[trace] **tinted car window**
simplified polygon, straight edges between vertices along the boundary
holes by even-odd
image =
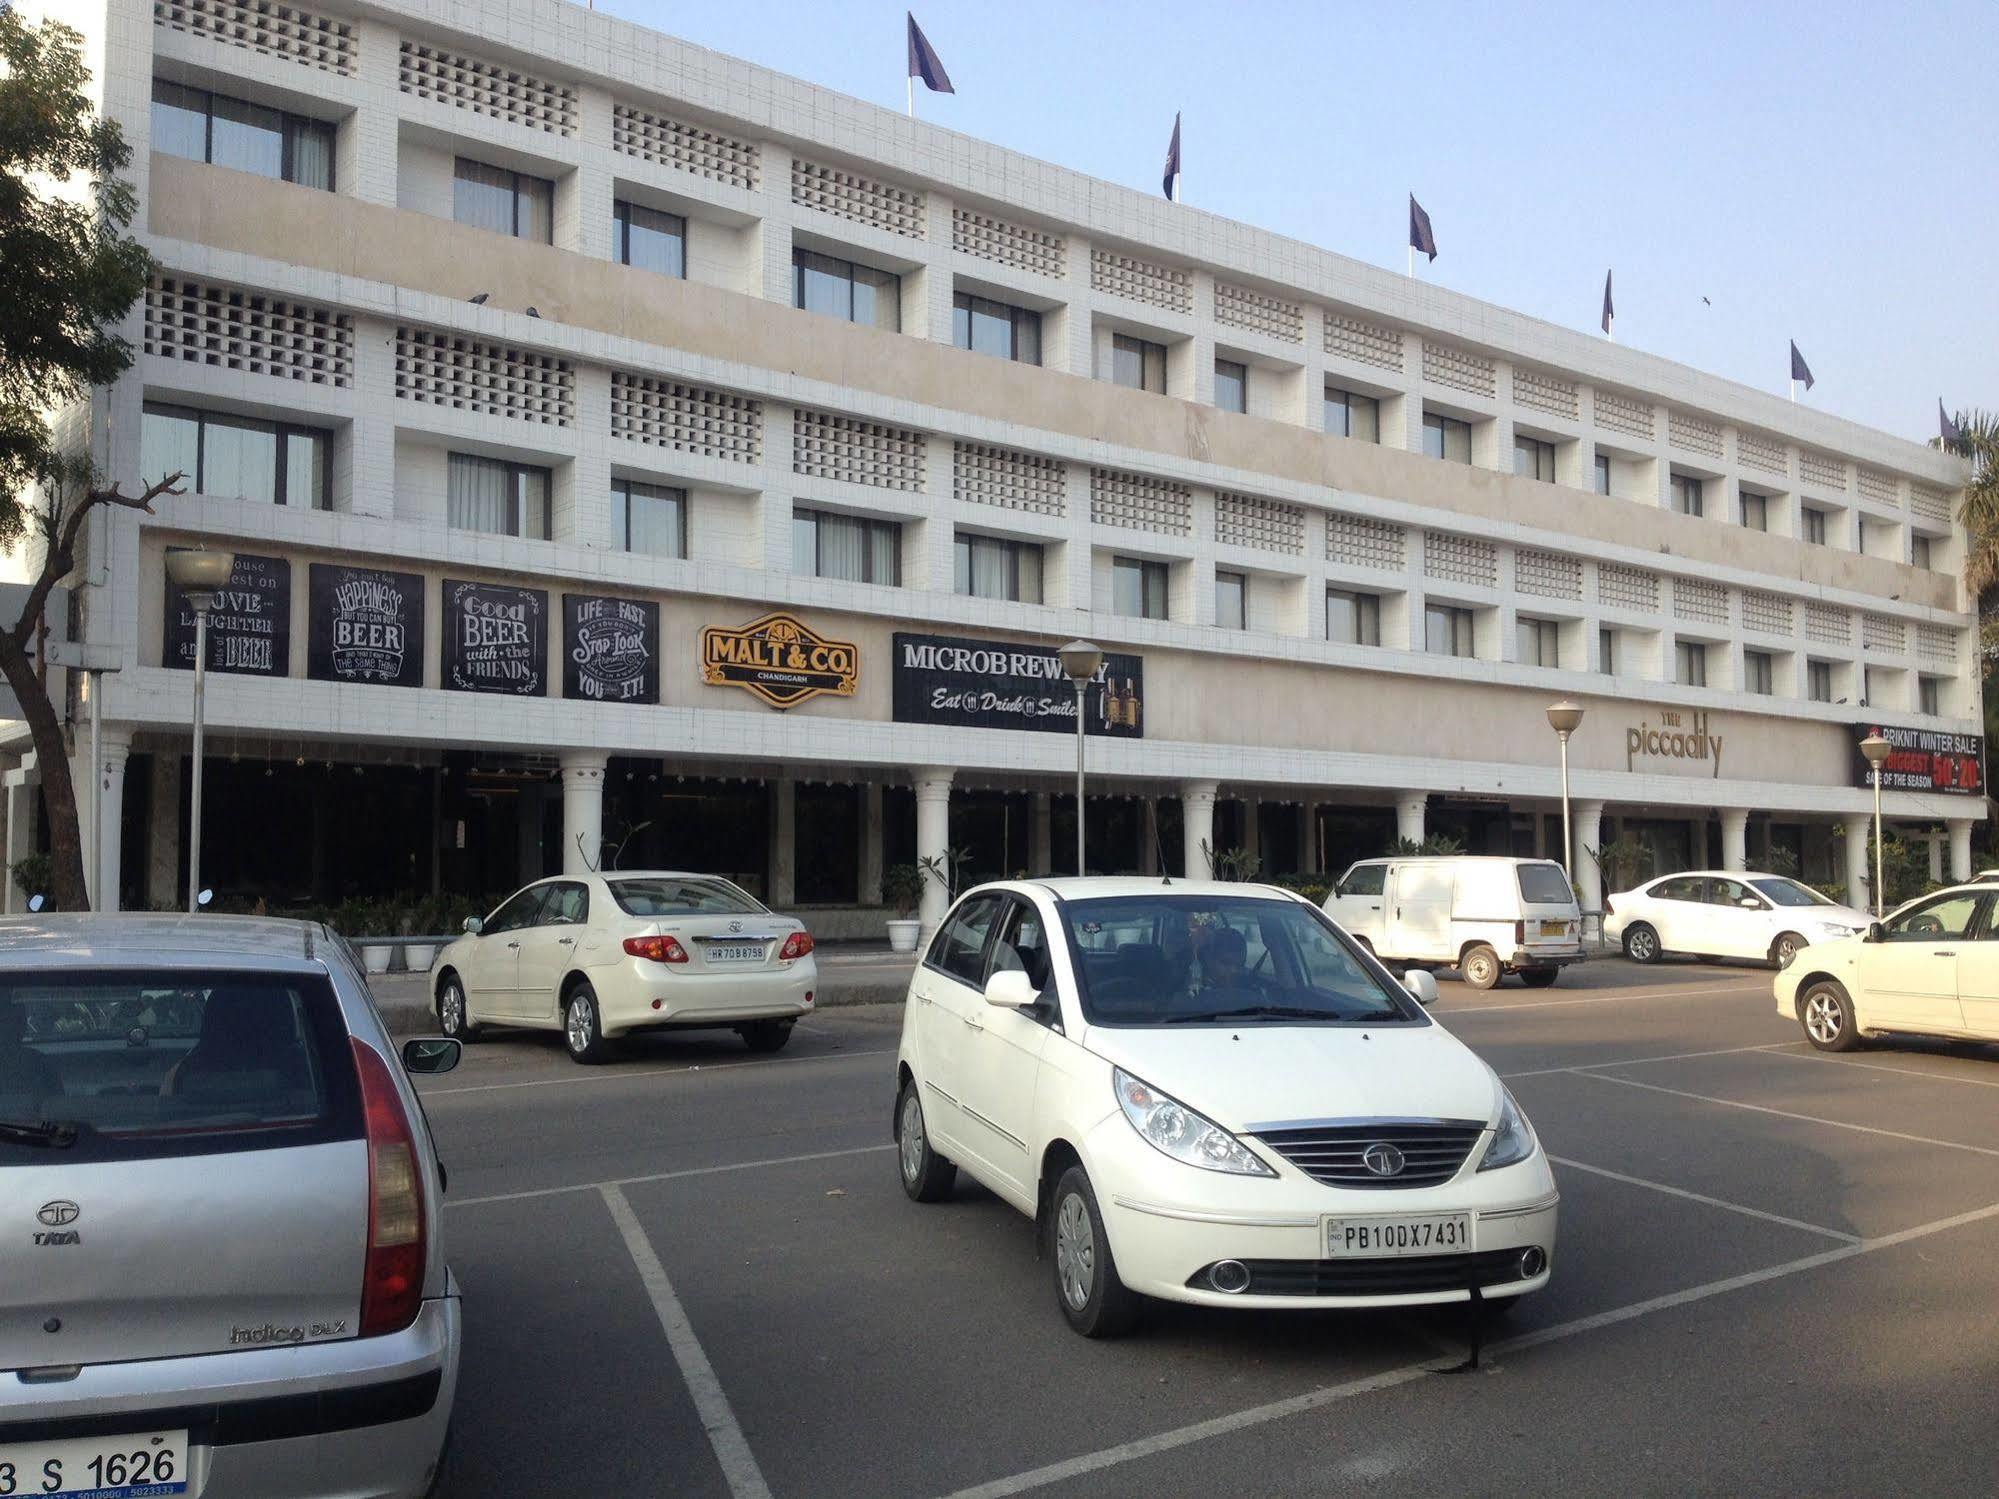
[[[580,883],[566,882],[547,887],[547,893],[539,913],[539,922],[546,925],[565,924],[578,924],[587,920],[589,906],[587,888]]]
[[[534,924],[547,892],[546,886],[533,886],[516,893],[493,912],[482,927],[482,935],[512,931]]]
[[[1696,902],[1704,900],[1706,881],[1696,877],[1677,877],[1660,882],[1652,887],[1649,894],[1655,898]]]
[[[1829,906],[1834,904],[1820,893],[1787,878],[1771,877],[1750,881],[1753,888],[1779,906],[1791,907],[1814,906]]]
[[[1709,881],[1709,902],[1720,905],[1741,908],[1740,903],[1749,899],[1759,910],[1765,903],[1754,896],[1748,886],[1740,881],[1716,879]]]
[[[32,1144],[0,1131],[0,1165],[40,1165],[207,1154],[308,1145],[356,1137],[361,1131],[351,1044],[333,992],[324,978],[246,973],[87,971],[0,976],[0,1121],[18,1125],[47,1121],[68,1127],[66,1143]]]
[[[719,879],[685,878],[612,879],[606,883],[614,899],[626,914],[643,917],[679,916],[709,914],[763,914],[767,909],[738,887]]]
[[[1518,866],[1518,883],[1522,901],[1531,904],[1567,904],[1575,899],[1566,876],[1558,865],[1540,863],[1531,863]]]
[[[1384,892],[1387,866],[1379,864],[1365,864],[1353,867],[1340,882],[1340,894],[1352,896],[1380,895]]]
[[[1945,895],[1924,903],[1889,920],[1884,926],[1884,939],[1890,941],[1915,941],[1962,938],[1967,936],[1979,906],[1990,897],[1967,893]]]
[[[983,987],[986,940],[1001,908],[998,896],[979,896],[961,903],[950,915],[940,929],[928,956],[929,964],[974,987]]]
[[[988,974],[1012,970],[1024,972],[1038,993],[1046,991],[1052,978],[1046,931],[1040,913],[1028,903],[1016,899],[1008,902],[1008,909],[988,961]]]

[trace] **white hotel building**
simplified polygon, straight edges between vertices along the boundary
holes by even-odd
[[[1114,657],[1090,713],[1090,865],[1107,870],[1204,869],[1207,849],[1255,851],[1266,873],[1309,872],[1440,830],[1478,851],[1560,852],[1560,776],[1545,707],[1571,697],[1587,711],[1569,751],[1578,844],[1640,833],[1661,869],[1797,856],[1808,875],[1857,886],[1870,807],[1854,741],[1879,724],[1910,747],[1885,810],[1962,876],[1984,798],[1931,780],[1978,776],[1980,689],[1954,509],[1965,468],[1934,450],[1318,248],[1030,159],[557,0],[76,0],[105,112],[134,146],[141,229],[161,272],[130,321],[137,362],[88,412],[94,454],[124,484],[182,467],[188,492],[97,526],[71,611],[79,637],[120,653],[103,687],[105,896],[127,904],[176,900],[185,838],[191,643],[163,575],[167,548],[200,543],[239,553],[238,584],[218,607],[209,685],[204,876],[228,896],[285,902],[400,889],[487,892],[598,858],[730,872],[828,932],[874,931],[883,865],[964,848],[968,874],[1073,868],[1073,735],[1065,682],[1035,677],[1051,647],[1084,635]],[[32,847],[34,763],[23,738],[9,784],[9,856]],[[1602,893],[1587,855],[1576,872],[1587,906]],[[778,660],[756,692],[746,648]],[[732,633],[780,611],[752,649]]]

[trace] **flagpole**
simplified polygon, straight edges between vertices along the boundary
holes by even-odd
[[[913,77],[906,77],[906,111],[909,117],[913,119]]]
[[[1407,275],[1413,279],[1414,269],[1414,247],[1412,243],[1408,248]]]
[[[1792,378],[1789,383],[1789,393],[1790,399],[1794,404],[1797,399],[1797,383],[1795,378]]]

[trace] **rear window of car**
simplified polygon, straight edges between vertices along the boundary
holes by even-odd
[[[721,880],[648,878],[644,879],[615,879],[607,882],[614,899],[626,914],[639,917],[661,917],[718,914],[762,914],[766,909],[741,889]]]
[[[351,1042],[334,993],[325,977],[246,972],[66,971],[0,975],[0,1164],[35,1166],[231,1153],[359,1138],[362,1124]]]
[[[1518,881],[1522,900],[1529,904],[1567,904],[1575,899],[1566,876],[1557,865],[1542,863],[1531,863],[1518,866]]]

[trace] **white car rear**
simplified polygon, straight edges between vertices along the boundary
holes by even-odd
[[[1324,902],[1325,912],[1386,962],[1416,966],[1456,966],[1471,986],[1489,990],[1507,973],[1517,973],[1531,988],[1553,984],[1562,966],[1583,960],[1579,906],[1562,867],[1550,860],[1466,856],[1388,858],[1357,862],[1347,870]]]
[[[1628,958],[1641,963],[1652,963],[1668,953],[1683,953],[1711,960],[1732,958],[1767,961],[1786,967],[1803,947],[1864,932],[1870,919],[1866,913],[1840,905],[1790,877],[1755,872],[1693,871],[1661,877],[1606,899],[1605,940],[1621,944]]]

